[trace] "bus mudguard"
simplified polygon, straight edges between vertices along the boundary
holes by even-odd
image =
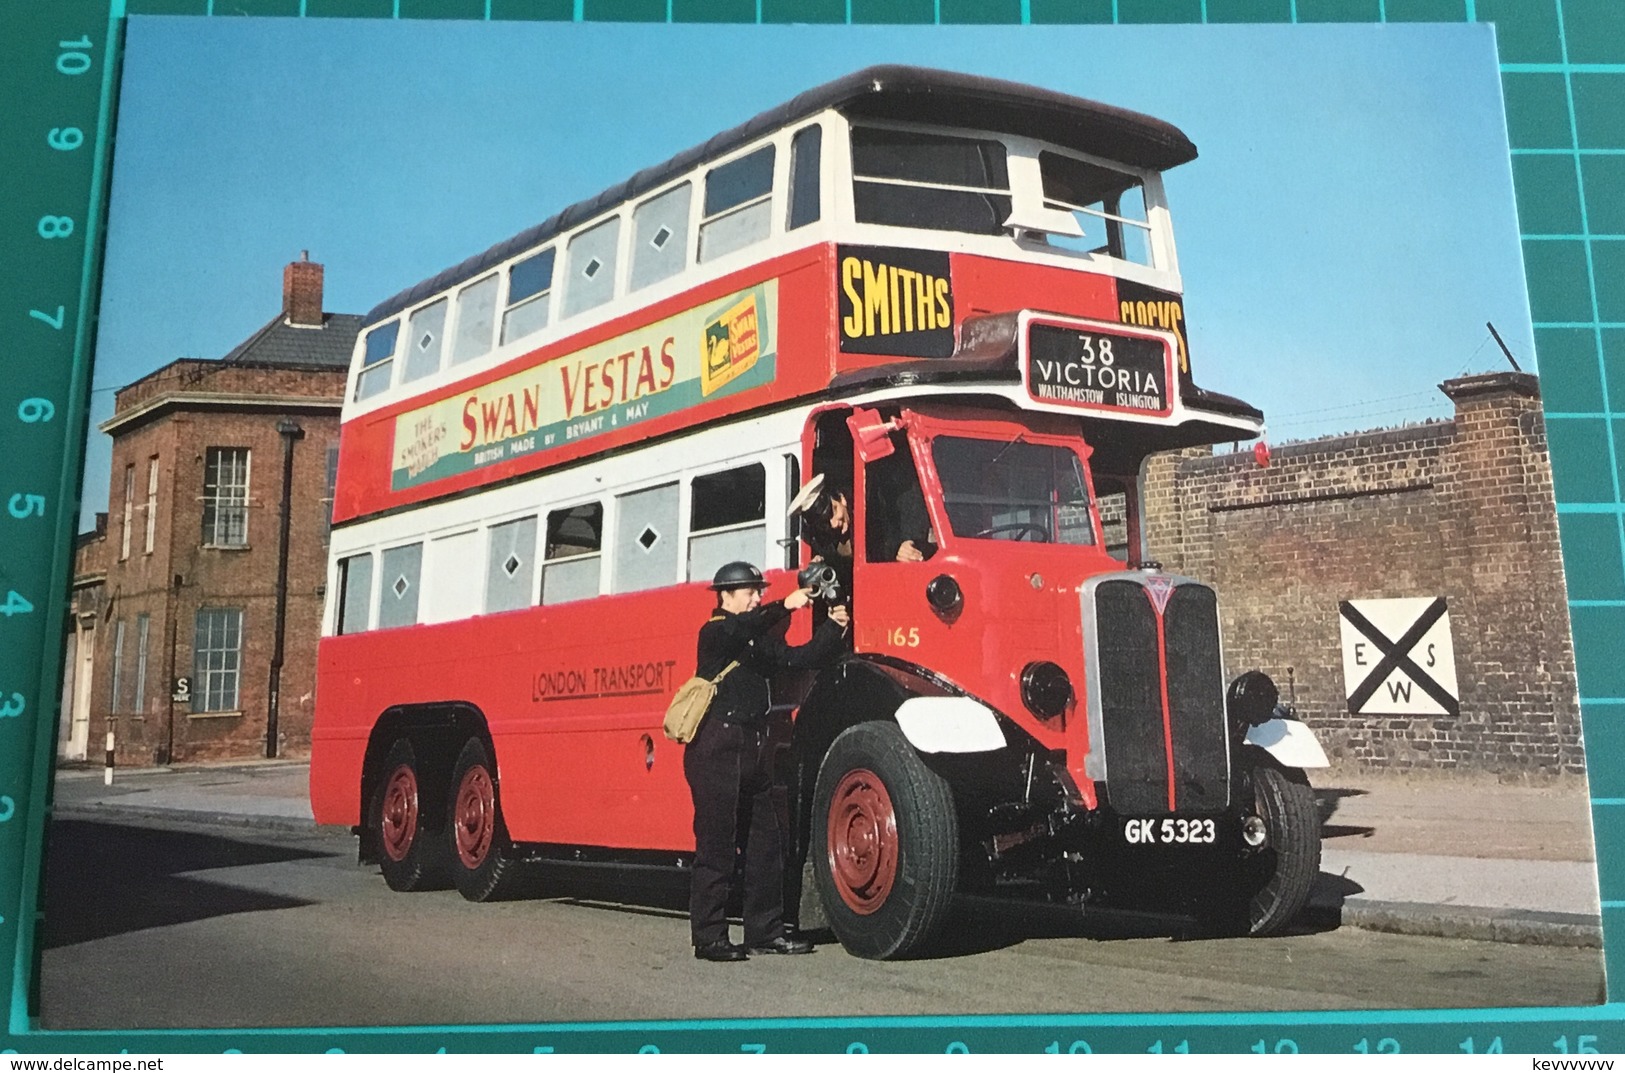
[[[911,745],[922,753],[974,753],[1003,749],[1007,743],[993,711],[975,700],[961,696],[935,696],[931,697],[914,697],[904,701],[895,714],[896,721]]]
[[[1303,769],[1329,767],[1329,761],[1312,730],[1300,720],[1278,717],[1248,728],[1244,743],[1260,748],[1285,767]]]

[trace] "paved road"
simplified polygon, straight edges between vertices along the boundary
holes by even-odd
[[[338,829],[273,832],[174,823],[64,819],[50,832],[40,1016],[48,1028],[547,1022],[636,1019],[1096,1011],[1151,1011],[1584,1005],[1601,1001],[1602,969],[1598,950],[1392,935],[1345,928],[1266,940],[1173,940],[1133,935],[1122,921],[1085,926],[1069,912],[964,905],[953,929],[959,944],[952,957],[905,963],[865,963],[830,945],[802,958],[756,958],[738,966],[697,963],[689,953],[680,881],[646,880],[635,906],[610,900],[618,890],[597,878],[551,874],[537,898],[474,906],[452,892],[392,895],[374,869],[355,865],[353,839]]]

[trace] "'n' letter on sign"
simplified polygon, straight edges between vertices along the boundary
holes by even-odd
[[[1339,605],[1342,653],[1348,709],[1352,714],[1459,715],[1459,695],[1447,608],[1444,598],[1408,598],[1346,601]]]

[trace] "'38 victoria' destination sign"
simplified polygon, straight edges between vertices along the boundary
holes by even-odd
[[[1097,409],[1160,416],[1171,414],[1169,345],[1160,338],[1131,334],[1075,322],[1063,323],[1035,320],[1028,325],[1023,374],[1029,395],[1036,401],[1086,409]]]

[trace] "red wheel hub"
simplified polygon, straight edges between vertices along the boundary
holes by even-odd
[[[419,814],[418,785],[414,768],[403,763],[391,772],[384,787],[380,816],[380,839],[382,851],[394,862],[404,861],[410,851],[417,835]]]
[[[848,907],[860,915],[870,915],[884,906],[897,878],[899,841],[893,804],[884,784],[872,771],[856,768],[842,777],[832,798],[828,818],[828,861],[837,892]]]
[[[488,770],[480,765],[467,770],[460,782],[455,801],[455,835],[456,849],[463,867],[473,870],[481,866],[490,850],[495,835],[495,811],[494,788]]]

